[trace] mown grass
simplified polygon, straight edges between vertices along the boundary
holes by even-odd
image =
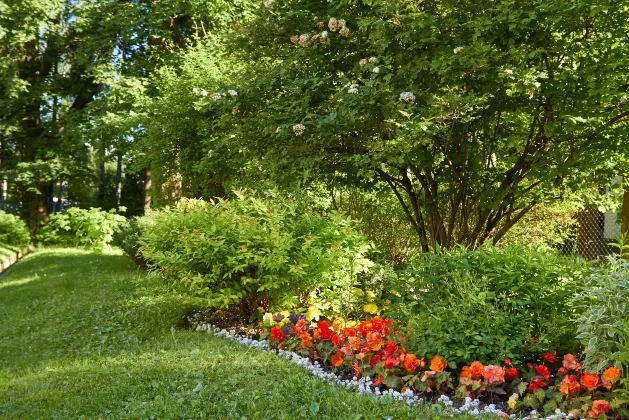
[[[270,353],[242,347],[230,341],[205,334],[174,328],[192,305],[186,299],[164,292],[158,276],[149,276],[122,255],[91,254],[85,251],[70,249],[43,249],[30,254],[0,278],[0,418],[69,419],[79,418],[278,419],[306,418],[363,419],[409,418],[426,419],[439,418],[430,407],[410,408],[399,402],[378,400],[324,383],[286,361]]]

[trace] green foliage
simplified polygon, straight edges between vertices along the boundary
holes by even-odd
[[[357,274],[368,269],[373,263],[364,255],[371,248],[364,236],[356,231],[354,223],[336,212],[322,216],[302,206],[298,206],[288,201],[259,199],[240,194],[233,200],[220,200],[210,203],[199,200],[183,200],[174,207],[163,209],[153,215],[141,238],[143,246],[141,254],[151,268],[164,272],[172,286],[204,299],[208,306],[238,309],[242,316],[250,317],[260,307],[281,310],[305,306],[309,301],[314,310],[332,314],[346,313],[350,310],[351,288],[356,282]]]
[[[578,224],[577,216],[582,206],[577,205],[574,201],[563,201],[558,203],[542,204],[537,206],[510,229],[499,243],[500,248],[510,245],[520,245],[536,247],[542,247],[561,248],[567,241],[574,240],[577,234]]]
[[[140,238],[145,228],[151,221],[150,217],[137,216],[128,220],[124,223],[121,223],[113,235],[113,244],[119,247],[130,257],[135,261],[139,263],[144,263],[144,261],[138,253],[141,247]]]
[[[340,174],[362,181],[376,178],[385,183],[404,201],[402,207],[426,251],[463,244],[474,247],[493,239],[495,243],[536,204],[552,200],[566,190],[580,188],[594,170],[609,173],[618,152],[625,153],[625,104],[625,75],[629,69],[624,25],[629,11],[606,0],[589,2],[530,0],[514,3],[510,0],[485,3],[455,0],[435,2],[353,0],[334,2],[311,0],[288,0],[260,9],[252,23],[237,31],[233,52],[247,64],[237,102],[207,100],[209,116],[221,107],[227,117],[235,104],[241,110],[225,128],[233,137],[233,148],[252,150],[280,180]]]
[[[37,238],[40,241],[45,244],[52,244],[76,246],[81,246],[89,248],[102,249],[112,242],[114,232],[127,220],[124,216],[116,214],[116,210],[112,209],[108,213],[98,208],[82,209],[73,207],[62,213],[58,213],[52,216],[48,224],[43,227]]]
[[[585,348],[584,353],[585,357],[584,362],[585,369],[595,372],[599,372],[611,365],[623,368],[625,375],[629,370],[629,262],[618,256],[610,256],[605,263],[600,266],[588,277],[582,294],[574,302],[580,310],[580,315],[577,319],[578,329],[578,336]]]
[[[0,246],[5,247],[24,247],[30,243],[30,233],[25,223],[18,217],[14,215],[5,213],[6,212],[0,210]]]
[[[478,360],[484,363],[496,363],[508,357],[519,363],[532,358],[523,351],[548,350],[567,353],[576,349],[573,298],[578,292],[582,279],[587,271],[587,264],[580,260],[567,259],[547,250],[512,247],[502,249],[485,247],[472,251],[461,248],[436,254],[425,253],[402,271],[385,286],[382,298],[390,300],[390,309],[386,315],[408,325],[411,348],[417,347],[427,354],[442,354],[452,361],[463,362]],[[529,347],[527,343],[539,345]]]

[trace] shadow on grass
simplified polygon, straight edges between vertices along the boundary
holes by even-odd
[[[169,332],[189,308],[185,302],[163,292],[163,288],[158,279],[150,277],[124,256],[95,254],[74,250],[53,249],[37,251],[16,265],[13,270],[0,280],[0,371],[17,371],[38,366],[53,360],[136,351],[139,344]]]

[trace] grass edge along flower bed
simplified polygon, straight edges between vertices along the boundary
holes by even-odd
[[[204,331],[218,337],[223,337],[235,341],[241,345],[256,348],[260,350],[273,352],[304,369],[314,376],[329,383],[342,386],[348,389],[353,389],[377,398],[388,398],[404,402],[410,406],[428,403],[427,401],[419,397],[409,390],[403,393],[391,388],[381,391],[378,387],[373,385],[373,381],[368,377],[345,379],[331,371],[326,370],[320,362],[313,361],[294,352],[280,349],[274,349],[267,340],[251,338],[232,331],[218,328],[209,323],[195,323],[191,320],[194,331]],[[444,394],[433,407],[443,416],[454,416],[458,414],[479,415],[488,415],[492,414],[510,417],[498,409],[492,403],[481,409],[479,400],[467,398],[461,407],[456,408],[451,400]]]
[[[285,325],[284,331],[277,326],[272,327],[268,342],[263,337],[259,340],[215,327],[211,324],[190,319],[191,323],[197,331],[206,331],[212,334],[229,338],[241,344],[269,351],[273,351],[325,381],[377,397],[388,397],[404,402],[410,406],[423,403],[429,403],[429,399],[421,397],[409,387],[404,387],[401,391],[385,385],[380,374],[373,382],[370,376],[366,376],[354,371],[357,376],[349,377],[332,371],[332,366],[341,365],[335,357],[339,352],[325,360],[320,357],[317,361],[312,352],[316,344],[328,341],[338,349],[338,339],[333,339],[335,333],[325,321],[319,322],[311,335],[307,331],[307,322],[298,314],[290,314],[295,323],[293,332],[304,349],[309,349],[309,354],[305,355],[283,348],[282,344],[289,332]],[[541,419],[553,420],[581,418],[574,412],[565,413],[559,408],[554,408],[554,414],[542,418],[535,409],[526,415],[521,411],[510,415],[491,404],[481,405],[481,401],[471,396],[479,397],[480,392],[499,385],[491,382],[500,382],[500,378],[504,376],[516,378],[520,374],[515,367],[484,366],[476,361],[469,366],[462,367],[457,396],[465,395],[463,404],[457,408],[449,397],[443,393],[436,399],[433,407],[444,415],[469,414],[473,415],[494,414],[504,418]],[[555,385],[569,397],[582,389],[592,391],[601,385],[611,389],[611,383],[619,379],[620,373],[616,368],[607,368],[602,378],[592,373],[582,373],[580,382],[569,372],[576,373],[582,368],[574,355],[566,355],[558,371],[563,371],[563,380]],[[521,393],[513,393],[506,404],[513,410],[518,405],[520,396],[527,398],[538,397],[545,387],[551,388],[550,381],[550,370],[543,364],[530,364],[529,369],[537,376],[518,383]],[[581,413],[588,418],[604,418],[611,407],[606,400],[597,399]],[[431,360],[429,370],[417,373],[427,382],[431,383],[430,377],[442,373],[449,376],[449,372],[444,372],[447,364],[441,357],[436,356]],[[357,328],[368,334],[368,329],[383,330],[391,321],[376,318],[376,327],[367,327],[372,321],[365,321]],[[413,360],[412,364],[406,363],[406,367],[420,367],[423,363],[407,353],[403,361]],[[546,352],[543,360],[550,364],[560,362],[554,354]],[[389,341],[384,347],[385,355],[389,346],[395,345]],[[377,343],[374,347],[383,348],[383,343]],[[371,335],[372,341],[380,339]],[[390,347],[387,353],[394,354]],[[510,366],[510,360],[505,360],[506,364]],[[278,315],[275,320],[282,321]],[[533,392],[525,396],[526,391]]]
[[[478,399],[482,396],[486,403],[505,403],[504,409],[512,412],[513,418],[526,410],[543,410],[546,414],[555,413],[551,418],[606,418],[611,408],[620,409],[622,402],[615,399],[611,389],[621,376],[621,372],[617,367],[609,366],[602,375],[583,371],[582,366],[573,354],[565,354],[562,362],[554,353],[546,352],[539,356],[539,362],[529,362],[517,369],[508,358],[504,360],[504,366],[492,365],[483,366],[478,360],[460,370],[457,388],[447,369],[454,370],[457,366],[451,365],[439,355],[434,355],[429,363],[424,357],[420,358],[404,349],[404,340],[396,330],[391,320],[376,317],[359,323],[334,320],[331,325],[324,320],[312,325],[301,315],[292,313],[287,316],[278,313],[267,320],[266,326],[272,325],[269,336],[272,349],[292,351],[328,366],[345,377],[376,377],[371,386],[385,386],[405,394],[409,392],[434,401],[437,395],[444,395],[454,390],[454,397],[463,400],[467,398]],[[510,416],[501,411],[501,416],[506,417]]]

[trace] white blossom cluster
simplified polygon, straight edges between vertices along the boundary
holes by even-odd
[[[194,94],[199,95],[206,97],[208,94],[209,93],[205,90],[200,90],[197,88],[193,88],[192,90]]]
[[[406,102],[409,103],[413,103],[415,100],[416,99],[414,94],[411,92],[402,92],[399,97],[400,101]]]
[[[463,50],[463,47],[456,47],[455,49],[454,47],[453,53],[456,54],[457,54]]]
[[[328,26],[330,30],[334,32],[339,31],[340,35],[345,37],[349,36],[350,31],[348,27],[346,25],[346,21],[342,19],[337,19],[333,17],[331,17],[328,23]]]
[[[358,93],[358,89],[359,85],[357,84],[352,84],[350,85],[349,86],[348,93],[352,94],[356,94]]]
[[[294,132],[296,136],[301,136],[305,130],[306,129],[305,125],[301,124],[297,124],[293,125],[293,132]]]
[[[226,97],[227,95],[228,94],[233,97],[237,96],[237,91],[233,90],[228,90],[227,94],[222,92],[215,92],[210,95],[210,97],[213,101],[217,101]],[[210,94],[205,90],[200,90],[197,88],[193,88],[192,91],[194,94],[199,95],[205,97],[206,97]]]
[[[296,35],[291,36],[290,39],[293,44],[297,44],[303,47],[314,45],[318,43],[325,44],[329,41],[329,34],[327,31],[323,31],[320,33],[316,34],[311,37],[308,34]]]
[[[265,0],[264,2],[264,6],[268,8],[272,7],[274,5],[275,1],[276,0]]]
[[[253,339],[240,335],[233,331],[229,331],[218,328],[208,323],[196,323],[195,331],[204,331],[216,336],[230,339],[242,345],[263,350],[272,351],[315,376],[327,382],[356,390],[361,393],[369,394],[379,398],[386,397],[405,402],[409,406],[421,404],[424,400],[415,395],[410,388],[403,393],[390,388],[384,391],[374,386],[370,377],[343,379],[332,372],[326,371],[318,361],[313,361],[296,353],[280,349],[274,351],[266,341]],[[462,406],[457,408],[449,397],[442,394],[437,401],[444,409],[442,415],[452,417],[461,414],[477,416],[492,413],[502,417],[508,414],[499,409],[492,403],[481,408],[481,401],[467,397]],[[542,417],[534,410],[524,417],[519,417],[515,414],[511,414],[508,418],[526,420],[572,420],[576,418],[570,413],[564,413],[558,408],[552,416]],[[194,323],[195,319],[188,319]]]

